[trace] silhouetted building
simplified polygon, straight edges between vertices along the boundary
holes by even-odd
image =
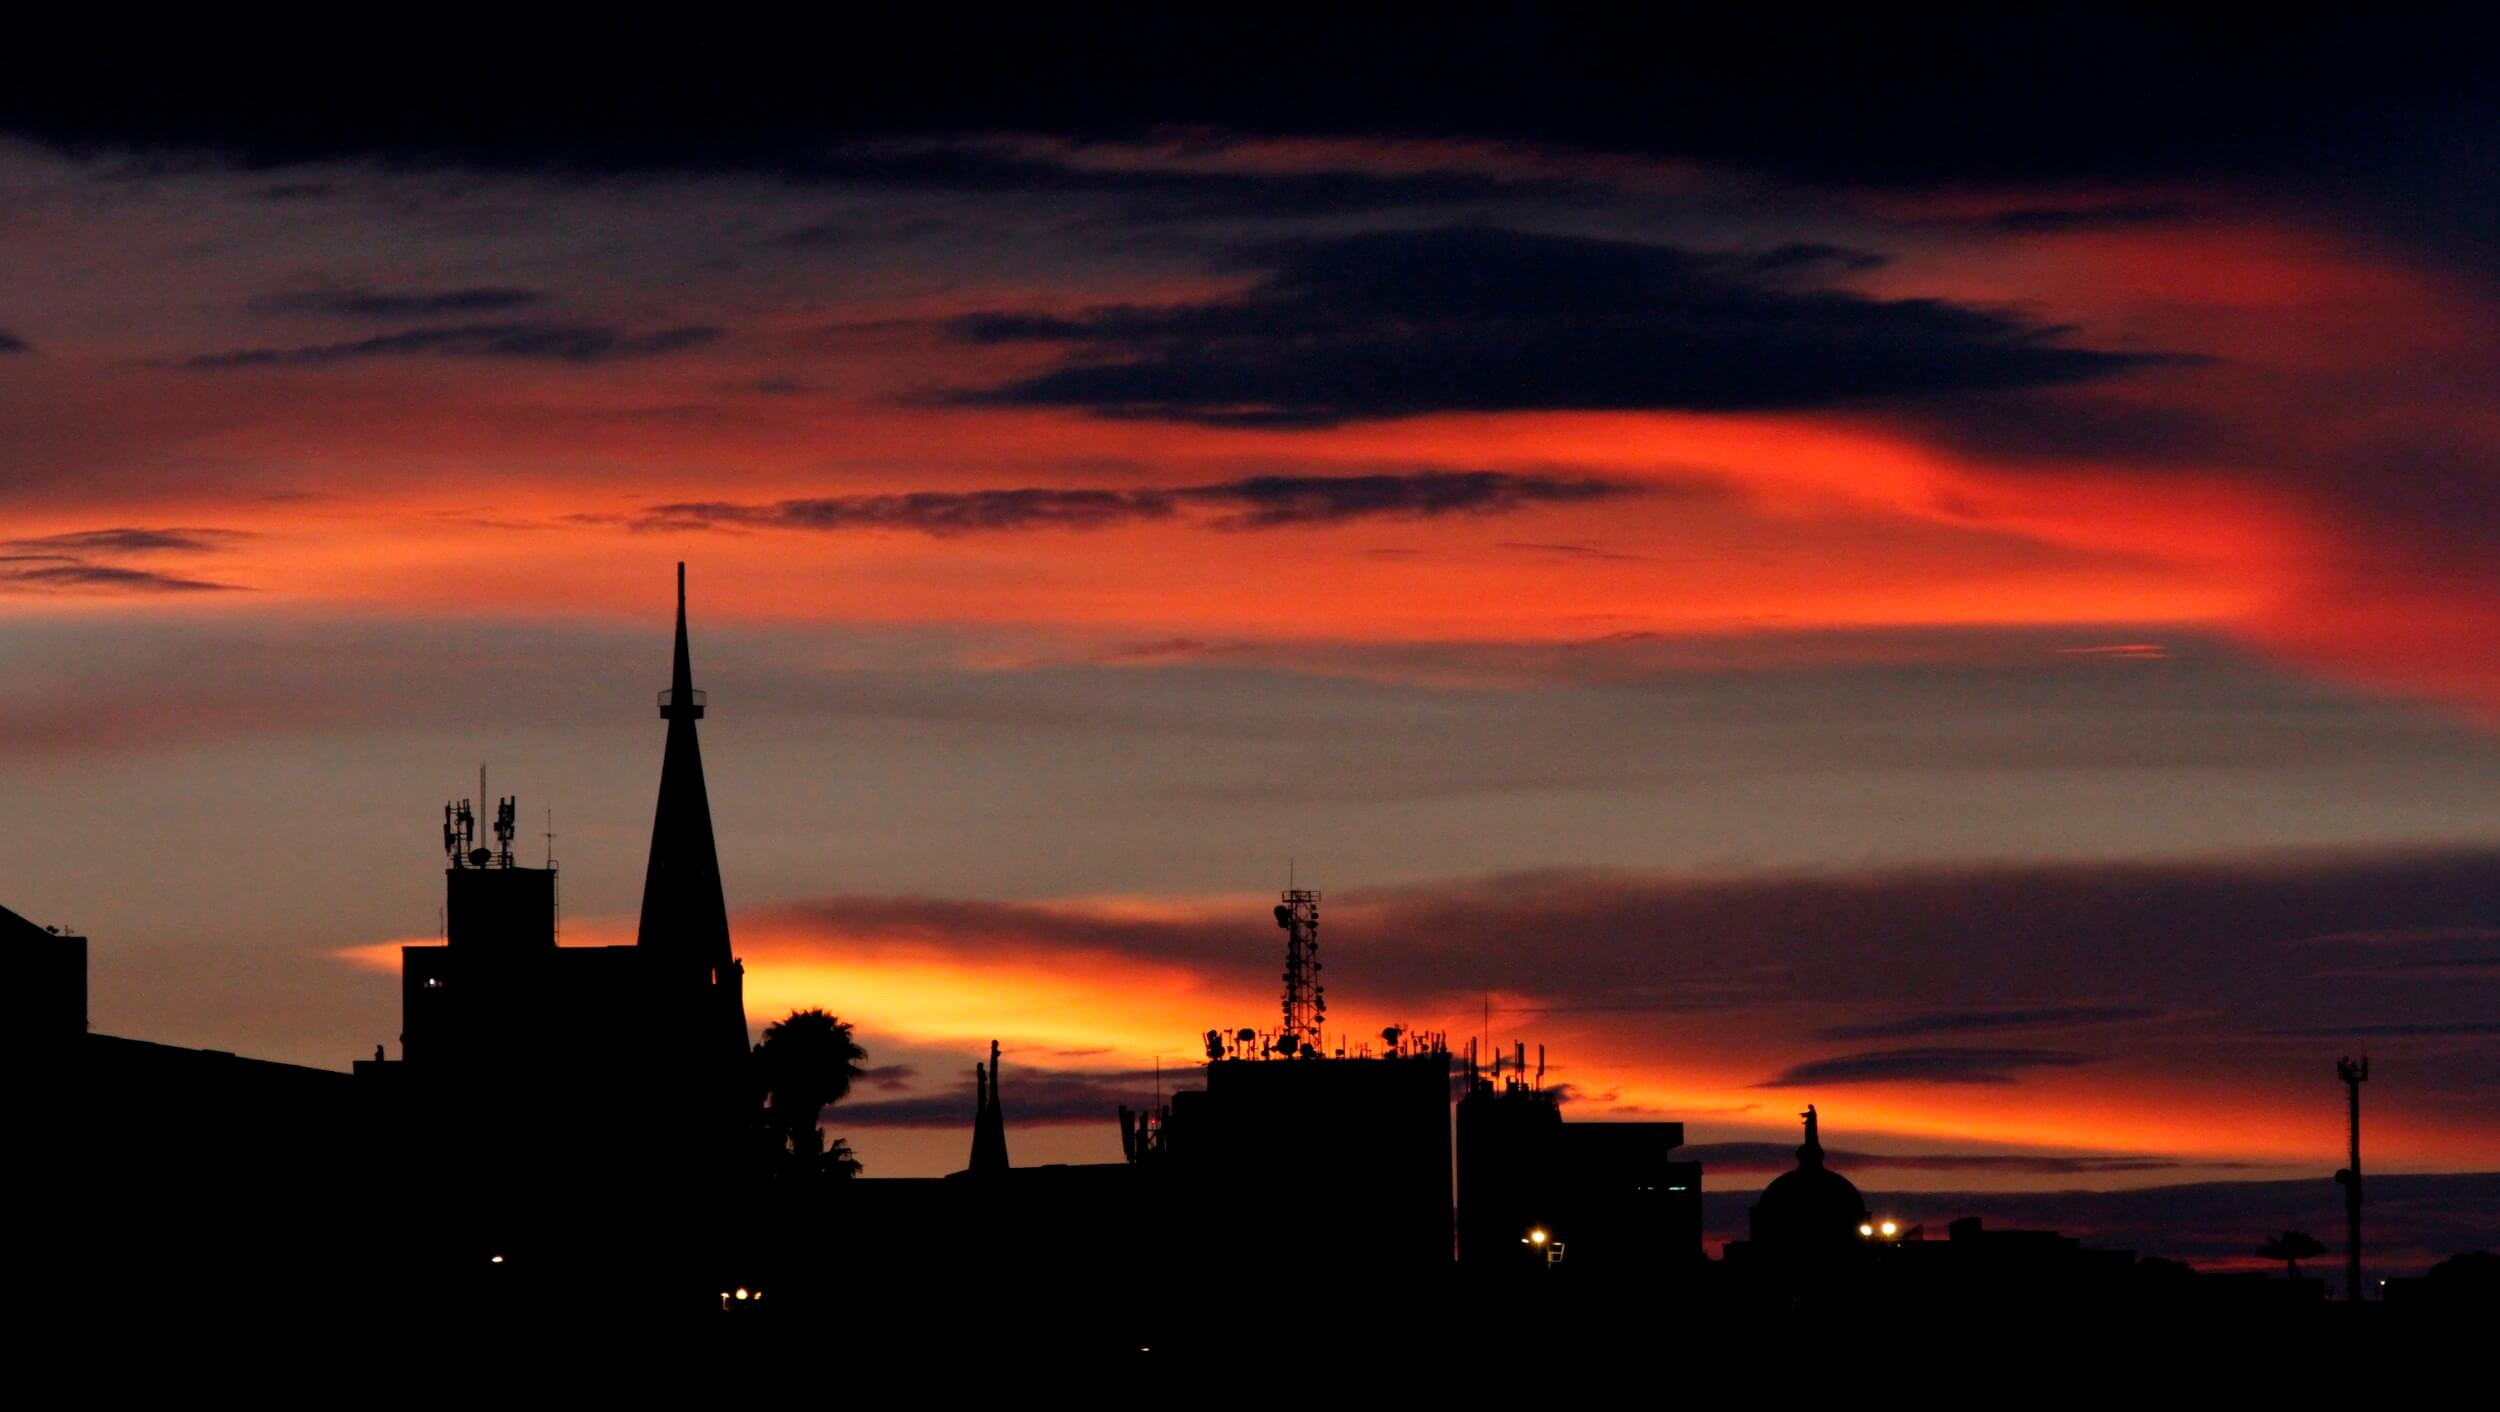
[[[1856,1185],[1827,1166],[1820,1140],[1818,1114],[1811,1104],[1803,1114],[1804,1140],[1797,1151],[1798,1167],[1770,1181],[1749,1214],[1749,1238],[1763,1253],[1790,1260],[1826,1261],[1848,1255],[1861,1246],[1869,1212]]]
[[[9,962],[9,982],[0,992],[0,1028],[12,1050],[69,1043],[87,1031],[87,938],[36,924],[0,906],[0,945]]]
[[[1161,1169],[1208,1213],[1195,1237],[1206,1260],[1222,1263],[1294,1247],[1324,1253],[1329,1264],[1386,1278],[1447,1267],[1452,1251],[1449,1060],[1444,1050],[1423,1049],[1364,1057],[1223,1058],[1208,1062],[1204,1089],[1173,1094]]]
[[[9,961],[12,1274],[21,1308],[154,1321],[196,1316],[203,1309],[272,1304],[305,1284],[371,1285],[370,1210],[355,1180],[373,1134],[359,1122],[348,1074],[91,1032],[86,1024],[86,939],[40,927],[0,908],[0,949]]]
[[[1721,1254],[1729,1278],[1748,1300],[1811,1308],[1847,1301],[1863,1276],[1871,1242],[1887,1233],[1871,1222],[1864,1199],[1854,1184],[1827,1166],[1814,1106],[1803,1112],[1804,1140],[1797,1151],[1798,1167],[1771,1180],[1749,1211],[1748,1239],[1729,1242]]]
[[[1471,1058],[1457,1115],[1457,1194],[1460,1262],[1474,1272],[1544,1267],[1571,1278],[1689,1279],[1702,1258],[1701,1164],[1671,1157],[1684,1140],[1683,1124],[1672,1122],[1566,1123],[1554,1093],[1524,1076],[1524,1063],[1507,1079],[1477,1074]]]
[[[2388,1279],[2384,1284],[2381,1297],[2390,1304],[2410,1311],[2487,1316],[2500,1313],[2500,1256],[2486,1249],[2460,1253],[2435,1265],[2422,1277]]]
[[[658,699],[668,726],[638,937],[631,946],[559,947],[556,932],[556,869],[519,866],[510,852],[516,800],[498,800],[494,848],[476,847],[474,814],[465,800],[445,807],[446,941],[402,948],[403,1061],[357,1064],[371,1097],[396,1109],[410,1132],[408,1169],[425,1192],[426,1252],[454,1267],[529,1258],[590,1272],[621,1263],[655,1271],[694,1261],[753,1148],[758,1116],[742,997],[742,966],[732,953],[695,724],[704,712],[704,694],[693,688],[681,563],[671,686]],[[630,1260],[615,1239],[614,1213],[632,1210],[638,1245]],[[616,1133],[584,1125],[611,1111],[631,1124]]]

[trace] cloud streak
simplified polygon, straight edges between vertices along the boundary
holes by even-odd
[[[2155,1018],[2162,1012],[2150,1007],[2093,1005],[2034,1007],[2018,1009],[1933,1012],[1892,1020],[1829,1027],[1816,1032],[1816,1038],[1835,1040],[1886,1039],[1982,1032],[2009,1029],[2050,1029],[2118,1023]]]
[[[272,293],[251,299],[250,307],[259,312],[383,319],[404,319],[504,312],[546,304],[550,297],[541,291],[501,286],[474,286],[430,292],[381,290],[365,287]]]
[[[251,347],[189,357],[181,366],[204,371],[262,367],[317,367],[363,360],[414,357],[502,359],[585,365],[672,354],[718,342],[724,330],[710,325],[689,325],[639,332],[603,325],[530,321],[509,321],[411,329],[346,341],[285,347]]]
[[[32,552],[49,552],[70,555],[94,553],[214,552],[247,535],[240,531],[196,528],[145,528],[128,526],[53,534],[5,541],[7,547]]]
[[[134,568],[79,562],[39,562],[56,556],[0,556],[0,591],[76,594],[180,594],[231,591],[234,585]]]
[[[791,499],[768,503],[684,502],[652,506],[632,523],[642,529],[770,528],[826,532],[895,529],[938,537],[1049,529],[1089,530],[1175,518],[1187,510],[1216,530],[1251,531],[1326,525],[1375,518],[1420,519],[1511,514],[1538,506],[1578,504],[1643,494],[1648,488],[1628,482],[1587,476],[1491,471],[1425,471],[1342,476],[1261,476],[1173,489],[1040,488],[919,492]]]
[[[1497,202],[1569,197],[1586,189],[1578,182],[1445,169],[1389,172],[1325,167],[1283,170],[1130,161],[1122,164],[1080,161],[1053,151],[1017,150],[983,142],[923,142],[903,144],[857,144],[826,152],[807,162],[809,181],[893,191],[957,193],[992,197],[1112,201],[1132,220],[1275,219],[1481,205]],[[800,248],[847,247],[857,239],[855,224],[837,219],[801,225],[783,237],[783,243]]]
[[[1755,1087],[1777,1088],[1868,1083],[2013,1084],[2024,1069],[2071,1067],[2095,1061],[2093,1056],[2074,1052],[2028,1048],[1915,1047],[1840,1055],[1797,1064]]]

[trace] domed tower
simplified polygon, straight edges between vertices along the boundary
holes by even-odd
[[[1859,1191],[1849,1180],[1828,1168],[1819,1139],[1817,1114],[1811,1104],[1803,1114],[1805,1140],[1797,1152],[1798,1168],[1773,1179],[1750,1212],[1750,1237],[1768,1253],[1806,1258],[1853,1251],[1863,1242],[1858,1228],[1867,1220],[1867,1209]]]

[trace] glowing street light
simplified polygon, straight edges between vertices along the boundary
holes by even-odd
[[[1887,1238],[1891,1238],[1897,1235],[1900,1229],[1897,1223],[1891,1220],[1884,1220],[1880,1226],[1880,1233]]]
[[[1875,1227],[1871,1224],[1863,1223],[1858,1226],[1858,1233],[1863,1237],[1872,1238],[1875,1234]]]

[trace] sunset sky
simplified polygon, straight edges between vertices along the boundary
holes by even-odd
[[[962,1166],[974,1057],[999,1038],[1017,1161],[1114,1159],[1113,1105],[1187,1082],[1202,1030],[1273,1022],[1281,937],[1265,913],[1288,875],[1322,891],[1331,1016],[1358,1039],[1392,1022],[1545,1046],[1573,1121],[1680,1116],[1722,1190],[1760,1184],[1810,1101],[1862,1186],[2006,1190],[2318,1175],[2342,1162],[2337,1055],[2368,1050],[2374,1168],[2431,1173],[2500,1168],[2500,223],[2489,20],[2310,21],[2263,33],[2071,14],[1982,22],[1498,19],[1451,27],[1372,12],[1309,44],[1271,23],[1137,13],[1091,21],[608,22],[612,35],[363,16],[264,48],[213,28],[99,28],[63,56],[0,58],[0,906],[90,935],[97,1030],[338,1068],[397,1036],[396,944],[437,935],[443,800],[517,793],[528,863],[554,831],[568,944],[631,940],[659,765],[673,564],[687,562],[710,794],[753,1022],[817,1004],[856,1022],[874,1069],[828,1122],[882,1176]]]

